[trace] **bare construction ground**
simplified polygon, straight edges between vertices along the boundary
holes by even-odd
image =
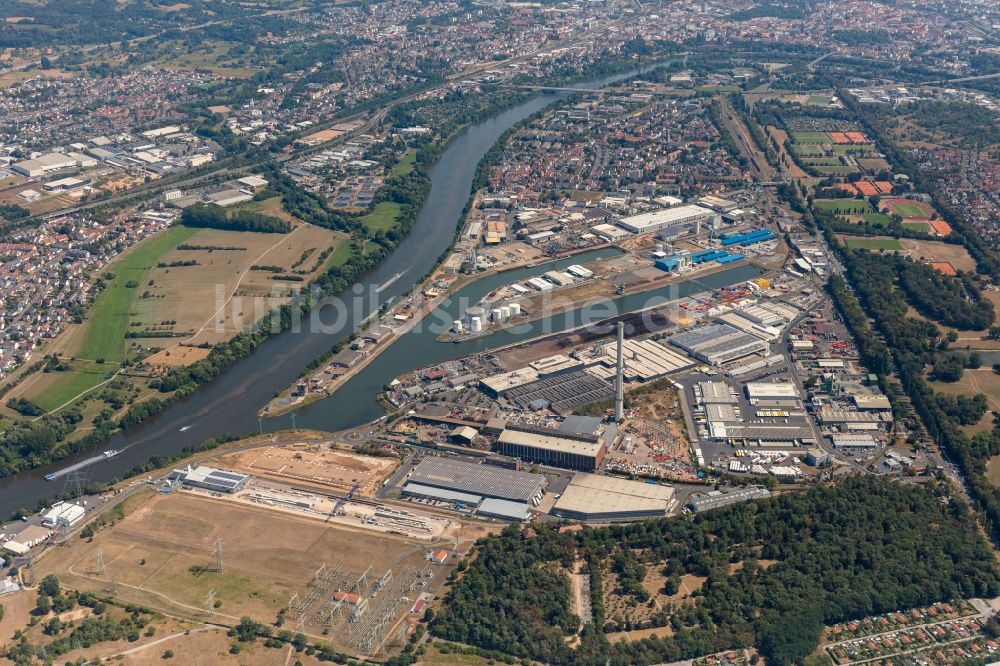
[[[287,482],[305,483],[327,488],[337,492],[345,492],[356,484],[361,484],[356,494],[371,496],[382,481],[391,474],[398,464],[398,460],[394,458],[367,456],[330,448],[325,445],[291,444],[238,452],[219,458],[220,466],[256,476],[271,478]]]
[[[133,311],[130,332],[141,333],[148,346],[172,349],[171,353],[162,352],[150,359],[150,364],[170,366],[202,359],[203,353],[181,351],[179,346],[194,347],[204,344],[213,345],[228,339],[284,301],[292,290],[301,288],[323,271],[320,253],[343,242],[345,235],[304,223],[286,235],[204,229],[195,234],[185,245],[204,249],[176,249],[163,256],[158,267],[148,272]],[[276,280],[275,275],[296,275],[301,281]],[[282,271],[252,270],[253,266],[281,267]],[[161,332],[163,337],[152,337]]]
[[[54,549],[35,565],[40,575],[56,573],[67,588],[105,592],[113,590],[116,598],[187,616],[235,624],[243,614],[270,624],[295,595],[299,595],[291,607],[303,609],[321,564],[345,579],[356,580],[364,571],[370,571],[362,595],[371,594],[377,579],[390,569],[399,573],[400,584],[409,587],[420,573],[432,567],[434,587],[442,581],[448,567],[433,567],[425,561],[427,552],[443,546],[365,531],[336,527],[322,521],[186,493],[161,494],[149,492],[131,501],[126,518],[98,532],[90,543],[78,540],[69,548]],[[217,570],[214,543],[221,537],[225,570]],[[318,626],[306,626],[307,634],[320,635]],[[210,609],[210,590],[219,606]],[[339,644],[337,636],[324,638]],[[408,609],[392,608],[397,615]],[[344,629],[344,645],[349,637]]]

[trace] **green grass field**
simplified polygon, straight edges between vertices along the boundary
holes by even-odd
[[[846,246],[851,249],[901,251],[903,247],[897,239],[887,238],[847,238],[845,241]]]
[[[876,212],[868,202],[863,200],[846,199],[818,199],[813,202],[814,209],[832,212],[842,215],[860,215],[873,214]]]
[[[87,314],[87,329],[77,357],[92,360],[102,358],[110,362],[124,361],[126,348],[125,339],[132,303],[145,287],[144,277],[148,271],[155,266],[160,257],[197,233],[198,229],[174,226],[154,238],[148,239],[136,247],[108,269],[115,277],[97,298]],[[138,287],[132,288],[126,286],[130,281],[138,283]]]
[[[803,158],[826,158],[827,154],[818,144],[814,144],[804,143],[806,144],[794,143],[792,147],[795,154]]]
[[[829,105],[832,99],[830,95],[812,95],[807,98],[806,103],[810,105],[816,105],[825,106]]]
[[[817,144],[830,143],[830,138],[826,133],[822,132],[791,132],[794,143],[807,144]]]
[[[902,227],[907,230],[930,234],[933,232],[933,231],[929,223],[923,222],[903,222]]]
[[[353,250],[353,245],[350,238],[344,238],[334,251],[328,258],[322,270],[324,272],[335,266],[342,266],[351,257]]]
[[[371,213],[361,218],[362,223],[372,232],[391,229],[394,225],[402,207],[400,204],[388,201],[379,203]]]
[[[834,145],[833,148],[834,152],[841,154],[866,153],[875,152],[874,146],[867,144],[860,144],[856,145],[850,144],[842,144],[838,145]]]
[[[927,212],[922,205],[915,203],[890,203],[890,209],[895,213],[905,218],[908,217],[923,217],[927,216]]]
[[[415,150],[409,150],[404,155],[393,167],[390,171],[389,175],[390,177],[404,175],[408,174],[413,168],[415,162],[416,152]]]
[[[840,166],[841,164],[840,159],[833,157],[803,157],[802,161],[806,164],[813,166]]]
[[[892,223],[892,218],[890,216],[883,213],[878,213],[875,212],[871,213],[866,213],[862,214],[863,221],[871,224],[883,226],[887,226]]]
[[[881,158],[875,158],[871,159],[858,159],[859,165],[869,171],[875,172],[883,170],[889,170],[890,166],[887,161]]]
[[[28,392],[28,399],[33,401],[43,409],[49,412],[62,406],[80,394],[97,386],[107,379],[107,374],[116,368],[112,365],[106,365],[104,371],[98,371],[99,366],[89,364],[78,367],[75,363],[73,370],[55,374],[59,381],[53,381],[43,390]]]
[[[860,172],[857,168],[852,166],[823,166],[819,167],[816,167],[816,171],[823,175],[844,176]]]

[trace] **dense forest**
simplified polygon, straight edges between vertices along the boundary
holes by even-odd
[[[831,291],[840,310],[852,313],[845,318],[853,332],[859,328],[857,311],[864,317],[870,316],[884,343],[871,333],[858,338],[863,360],[872,357],[884,366],[886,355],[890,356],[901,385],[926,429],[929,437],[939,444],[960,467],[971,491],[974,504],[980,513],[987,531],[995,543],[1000,543],[1000,491],[986,477],[986,465],[991,456],[1000,455],[1000,427],[970,436],[958,427],[968,423],[983,406],[982,400],[974,397],[963,402],[955,401],[935,393],[925,376],[925,367],[930,364],[939,371],[947,372],[951,355],[945,355],[943,362],[938,351],[941,343],[940,332],[934,324],[906,316],[907,304],[899,291],[884,289],[895,278],[895,265],[885,257],[844,249],[828,231],[826,240],[839,251],[856,290],[858,302],[852,303],[853,297],[842,285],[840,278],[831,279]]]
[[[646,664],[677,661],[732,648],[757,645],[770,665],[781,665],[800,660],[816,648],[823,625],[947,599],[1000,593],[1000,582],[989,545],[979,535],[974,517],[961,502],[945,503],[931,490],[861,475],[836,485],[695,515],[583,531],[573,536],[540,526],[535,537],[523,538],[516,526],[481,541],[467,569],[457,577],[429,628],[438,637],[555,664]],[[606,625],[600,594],[594,594],[594,624],[583,627],[579,649],[568,648],[566,638],[577,631],[579,620],[569,612],[569,583],[564,572],[578,555],[586,560],[591,571],[625,573],[630,594],[635,591],[636,562],[670,576],[693,574],[708,578],[691,602],[660,618],[673,629],[672,637],[610,643],[603,633],[619,627]]]
[[[104,43],[146,36],[178,26],[246,16],[246,10],[238,3],[192,0],[186,3],[178,10],[142,0],[124,3],[110,2],[106,0],[76,0],[72,2],[35,2],[20,0],[0,0],[0,15],[7,17],[22,17],[18,22],[0,22],[0,48],[23,48],[62,45]]]
[[[898,257],[897,266],[900,286],[909,301],[922,315],[961,330],[984,330],[994,322],[995,315],[993,305],[981,296],[980,290],[971,276],[963,273],[958,278],[945,275],[931,266]]]

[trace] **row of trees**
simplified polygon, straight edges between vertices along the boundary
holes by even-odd
[[[183,210],[180,221],[184,226],[196,228],[208,228],[235,231],[244,231],[270,233],[287,233],[291,231],[291,224],[287,221],[248,210],[237,210],[228,215],[225,209],[213,204],[202,204],[198,203]]]

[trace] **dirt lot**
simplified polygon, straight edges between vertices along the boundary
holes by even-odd
[[[33,590],[23,590],[18,592],[0,597],[0,602],[4,609],[4,615],[0,623],[0,645],[6,645],[12,641],[14,632],[25,627],[28,623],[30,618],[30,612],[36,605],[37,593]]]
[[[987,462],[987,473],[986,475],[989,482],[996,487],[1000,487],[1000,456],[994,456]]]
[[[152,269],[147,275],[142,294],[135,304],[130,331],[163,331],[164,338],[142,338],[150,346],[165,348],[174,347],[183,342],[187,346],[224,341],[280,303],[292,288],[300,288],[319,273],[322,267],[312,270],[324,250],[341,242],[344,235],[310,225],[301,225],[286,235],[202,229],[186,243],[191,246],[244,248],[235,250],[174,250],[163,256],[160,262],[167,266]],[[274,272],[249,269],[254,265],[278,266],[288,269],[311,247],[315,251],[300,264],[298,270],[306,271],[301,282],[273,280]],[[155,364],[178,365],[179,359],[161,354],[150,361]],[[202,357],[198,353],[185,352],[181,357],[186,363]],[[198,265],[169,267],[170,263],[195,261]]]
[[[975,261],[969,256],[968,252],[963,246],[934,241],[930,241],[906,239],[900,239],[901,244],[909,257],[916,259],[925,259],[930,261],[951,263],[957,270],[968,271],[975,271]]]
[[[305,586],[321,564],[340,565],[344,570],[361,572],[371,565],[376,576],[402,563],[422,566],[428,545],[361,531],[336,528],[322,521],[180,493],[165,495],[152,492],[116,526],[99,531],[91,543],[81,541],[73,548],[52,551],[36,565],[41,575],[55,571],[69,588],[106,591],[111,588],[113,575],[119,600],[143,603],[155,608],[187,614],[203,615],[208,591],[213,588],[221,605],[213,614],[216,619],[232,623],[244,614],[264,622],[273,622],[279,609],[286,606],[292,593],[304,594]],[[214,571],[214,541],[223,538],[225,573]],[[102,576],[97,565],[97,552],[101,551],[109,573]]]
[[[330,488],[340,492],[350,489],[354,483],[361,483],[358,493],[367,496],[372,495],[382,480],[391,474],[399,462],[394,458],[384,458],[360,455],[330,448],[324,445],[293,444],[256,449],[232,454],[219,459],[219,464],[226,468],[257,476],[266,477],[287,482],[294,481]]]

